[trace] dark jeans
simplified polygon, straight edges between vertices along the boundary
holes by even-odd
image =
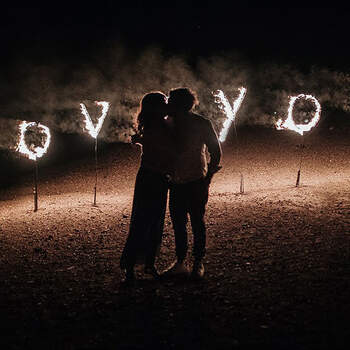
[[[206,236],[206,231],[204,219],[205,211],[208,200],[209,184],[207,179],[200,179],[195,181],[183,184],[170,184],[170,191],[169,208],[174,229],[177,260],[182,261],[186,258],[188,247],[188,240],[186,226],[188,219],[188,213],[190,217],[194,241],[193,244],[193,255],[195,259],[201,259],[205,256]]]
[[[167,196],[169,187],[169,183],[164,175],[149,170],[141,166],[136,177],[131,218],[130,223],[129,234],[121,257],[120,264],[121,268],[133,268],[136,263],[145,263],[146,266],[154,266],[156,256],[160,249],[162,238],[166,208]]]

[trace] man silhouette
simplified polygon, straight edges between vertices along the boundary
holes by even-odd
[[[185,263],[188,247],[187,233],[186,226],[189,213],[193,234],[193,255],[194,259],[192,271],[192,277],[201,279],[204,275],[204,266],[202,260],[205,255],[206,237],[206,229],[204,219],[209,190],[209,184],[214,174],[221,168],[219,165],[222,153],[218,138],[210,120],[192,112],[193,107],[199,103],[194,92],[187,88],[178,88],[170,91],[168,102],[169,116],[173,118],[177,152],[173,176],[170,187],[169,208],[174,230],[177,260],[164,272],[165,276],[188,274]],[[210,162],[207,164],[206,149],[210,155]]]

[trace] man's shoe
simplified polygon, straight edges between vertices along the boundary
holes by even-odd
[[[177,261],[173,263],[162,273],[162,276],[166,277],[177,276],[188,276],[189,272],[189,271],[185,265],[184,262],[179,262]]]
[[[199,261],[195,261],[193,265],[193,267],[191,275],[192,278],[198,280],[203,279],[205,271],[203,263]]]
[[[155,279],[159,280],[161,279],[161,275],[154,266],[146,266],[144,270],[144,272],[146,275],[150,275]]]

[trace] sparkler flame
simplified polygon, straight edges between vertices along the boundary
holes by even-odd
[[[279,119],[276,124],[276,128],[279,130],[286,129],[292,130],[302,135],[306,132],[312,129],[318,122],[320,118],[321,110],[321,106],[317,99],[311,95],[300,94],[297,96],[290,97],[288,112],[288,116],[286,120]],[[305,124],[295,124],[293,117],[293,110],[296,100],[301,98],[305,98],[307,100],[311,100],[315,104],[316,108],[315,114],[313,118],[311,119],[309,123]]]
[[[51,136],[50,131],[48,127],[40,123],[23,121],[19,126],[20,131],[20,135],[19,140],[17,147],[17,151],[28,156],[29,158],[30,159],[35,161],[38,158],[42,157],[46,152],[49,146],[51,140]],[[32,127],[36,126],[41,129],[46,136],[46,139],[43,146],[41,147],[33,147],[33,150],[29,149],[25,141],[25,135],[27,128]]]
[[[219,140],[220,142],[224,142],[227,136],[228,132],[229,129],[233,121],[234,123],[235,121],[236,115],[245,97],[245,96],[247,89],[243,87],[242,87],[238,89],[240,92],[238,97],[234,102],[232,108],[231,106],[225,95],[222,90],[218,90],[218,91],[214,96],[218,98],[218,101],[214,101],[219,104],[219,108],[224,111],[227,117],[228,118],[224,121],[222,129],[219,136]]]
[[[102,113],[100,117],[96,126],[94,126],[90,116],[87,110],[85,105],[82,103],[80,103],[81,111],[85,118],[85,124],[86,128],[91,136],[96,139],[102,127],[103,123],[108,111],[110,106],[109,102],[101,101],[95,101],[95,104],[102,107]]]

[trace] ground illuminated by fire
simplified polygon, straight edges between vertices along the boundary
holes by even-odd
[[[301,135],[287,131],[267,130],[260,134],[248,130],[241,133],[238,153],[234,149],[234,142],[228,141],[223,148],[223,169],[213,180],[207,213],[208,239],[206,262],[206,280],[200,283],[167,281],[162,283],[143,281],[133,291],[125,291],[120,284],[122,278],[118,263],[129,225],[133,187],[140,155],[138,146],[115,144],[101,151],[96,208],[91,206],[93,200],[94,164],[92,156],[64,165],[39,169],[39,210],[34,214],[31,177],[23,177],[23,184],[2,191],[0,239],[1,247],[1,298],[3,302],[5,335],[0,342],[19,347],[53,347],[53,343],[62,347],[81,348],[108,347],[133,348],[141,345],[208,349],[212,346],[223,349],[262,344],[275,348],[323,348],[349,343],[350,305],[348,299],[349,292],[350,230],[350,146],[348,138],[327,133],[306,135],[300,187],[295,186],[301,148],[297,146]],[[164,268],[174,258],[174,243],[170,221],[167,215],[163,246],[157,267]],[[244,174],[245,194],[239,194],[239,170]]]

